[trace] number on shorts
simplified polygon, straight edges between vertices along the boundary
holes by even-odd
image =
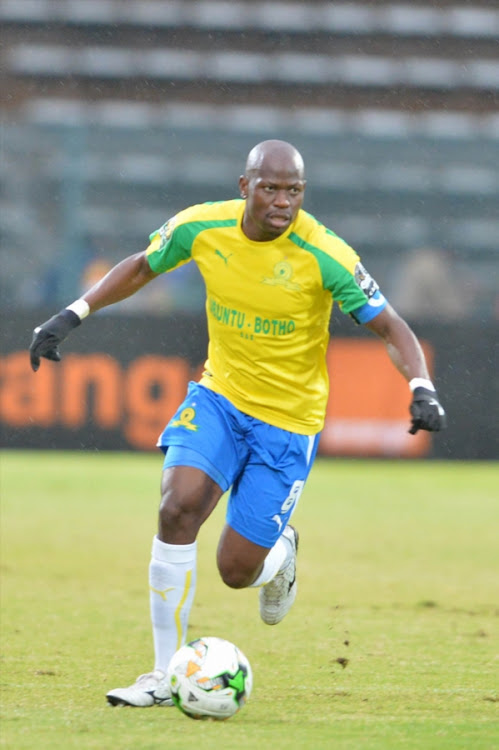
[[[305,484],[304,480],[296,480],[292,486],[289,494],[283,503],[281,507],[281,513],[287,513],[298,501],[303,490],[304,484]]]

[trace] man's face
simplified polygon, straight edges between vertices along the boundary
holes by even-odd
[[[241,195],[246,198],[246,205],[242,225],[242,229],[248,238],[255,241],[269,241],[278,237],[286,231],[294,220],[303,203],[305,186],[306,182],[298,171],[266,168],[263,164],[261,169],[241,177],[239,183]]]

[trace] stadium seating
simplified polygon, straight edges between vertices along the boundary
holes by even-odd
[[[38,299],[19,272],[18,255],[26,250],[26,233],[34,239],[29,266],[34,279],[71,247],[81,266],[87,256],[84,244],[89,242],[113,261],[144,246],[148,233],[178,209],[193,202],[234,196],[247,149],[266,136],[292,140],[306,156],[309,184],[306,207],[369,257],[376,273],[388,277],[400,253],[428,243],[453,250],[459,262],[473,270],[486,290],[497,255],[499,188],[499,116],[496,105],[499,75],[495,41],[499,32],[499,11],[493,1],[461,2],[278,2],[203,0],[85,0],[0,0],[0,20],[4,29],[3,67],[7,96],[4,132],[4,188],[0,201],[7,259],[4,299],[27,301]],[[77,272],[67,273],[57,292],[64,300],[77,280]]]

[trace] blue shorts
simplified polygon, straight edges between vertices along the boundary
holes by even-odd
[[[279,537],[296,507],[316,454],[319,435],[306,436],[284,430],[247,415],[237,409],[224,397],[196,383],[189,383],[187,396],[159,438],[158,445],[165,454],[164,468],[181,465],[197,467],[206,473],[225,491],[232,487],[228,503],[226,520],[231,527],[247,539],[266,548],[271,548]]]

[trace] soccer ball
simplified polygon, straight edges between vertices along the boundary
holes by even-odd
[[[249,697],[252,687],[252,670],[249,662],[241,650],[231,642],[218,637],[203,637],[192,641],[180,648],[173,656],[168,667],[167,676],[173,702],[184,714],[194,719],[206,719],[225,720],[237,713]]]

